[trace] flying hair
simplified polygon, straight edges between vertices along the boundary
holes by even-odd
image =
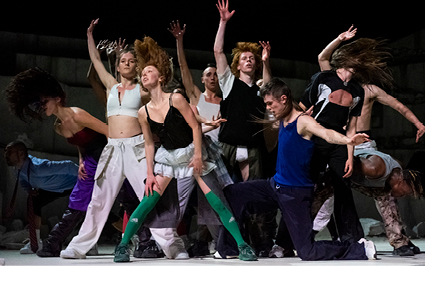
[[[387,61],[392,58],[389,48],[385,47],[386,40],[379,40],[367,38],[361,38],[337,49],[332,55],[330,63],[333,69],[343,68],[348,69],[352,68],[354,71],[353,78],[362,84],[374,84],[382,87],[391,89],[393,86],[393,79],[391,71],[387,64]]]
[[[134,49],[136,54],[137,64],[137,71],[140,77],[143,69],[148,66],[153,66],[157,69],[160,74],[165,79],[161,82],[161,86],[164,87],[172,80],[173,76],[173,68],[172,59],[166,51],[162,48],[149,36],[145,36],[142,41],[136,39],[134,45]]]
[[[52,75],[38,67],[35,67],[21,72],[12,78],[5,91],[7,101],[9,105],[10,111],[23,121],[26,122],[31,119],[42,120],[40,98],[45,97],[53,98],[60,97],[62,106],[65,106],[66,95],[61,86],[58,82]]]

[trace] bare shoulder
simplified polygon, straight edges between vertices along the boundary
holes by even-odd
[[[172,94],[172,101],[174,106],[185,105],[183,104],[188,104],[188,103],[185,97],[180,93],[177,92]]]
[[[83,109],[78,107],[70,107],[75,114],[83,114],[88,112]]]
[[[139,107],[138,114],[139,120],[140,118],[142,119],[146,119],[147,116],[145,107],[147,107],[149,103],[148,103],[145,105],[140,108]]]
[[[316,123],[316,120],[312,117],[309,115],[305,114],[301,114],[298,118],[298,123],[301,125],[307,125],[312,123]]]
[[[316,131],[320,126],[313,117],[304,114],[298,117],[297,130],[300,135],[305,139],[309,140],[313,136]]]
[[[84,120],[91,116],[88,112],[81,108],[77,107],[70,107],[73,112],[73,119],[77,122],[79,122]]]

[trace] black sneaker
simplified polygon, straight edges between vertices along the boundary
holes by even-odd
[[[54,251],[50,249],[48,249],[43,246],[44,247],[40,250],[39,250],[36,252],[37,256],[42,257],[59,257],[60,255],[60,251]]]
[[[149,246],[146,244],[141,243],[140,241],[134,251],[133,256],[136,258],[142,258],[143,251]]]
[[[393,250],[393,254],[395,255],[404,256],[414,256],[414,251],[407,245],[405,245]]]
[[[408,245],[410,249],[415,253],[413,254],[419,254],[421,253],[420,248],[416,246],[410,241],[409,241]]]
[[[150,240],[147,244],[141,244],[139,243],[135,251],[134,252],[133,256],[137,258],[161,258],[165,256],[163,252],[159,249],[155,241],[154,240]]]
[[[188,253],[190,258],[197,257],[201,257],[210,255],[210,252],[208,247],[208,243],[202,241],[198,241],[196,239],[194,243],[187,251]]]

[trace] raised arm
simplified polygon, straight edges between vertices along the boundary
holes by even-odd
[[[270,56],[271,47],[269,42],[260,41],[260,43],[263,49],[262,53],[263,69],[263,85],[269,82],[271,79],[272,78],[270,64],[269,62]]]
[[[170,28],[168,29],[171,33],[176,39],[177,50],[178,60],[180,68],[182,80],[184,86],[186,91],[186,93],[190,100],[190,104],[197,105],[201,92],[197,86],[193,82],[193,78],[189,69],[187,63],[183,46],[183,38],[185,31],[186,25],[183,26],[183,29],[181,29],[178,19],[175,23],[174,21],[170,24]]]
[[[104,86],[105,86],[107,90],[107,94],[108,94],[113,85],[117,83],[116,79],[107,71],[102,62],[101,59],[99,52],[96,47],[93,36],[93,31],[98,22],[99,19],[97,19],[92,21],[87,31],[88,48],[89,52],[90,58],[97,73]]]
[[[326,46],[318,56],[318,60],[321,70],[322,71],[331,69],[330,63],[330,59],[332,54],[337,47],[341,44],[341,42],[348,40],[354,37],[357,31],[357,27],[353,31],[353,26],[352,24],[348,31],[342,32],[339,36]]]
[[[229,12],[228,7],[228,0],[224,4],[224,0],[219,0],[216,5],[218,9],[220,14],[220,18],[219,27],[216,36],[214,46],[214,54],[216,62],[217,68],[217,72],[219,75],[223,74],[225,70],[228,65],[227,59],[225,55],[223,50],[224,42],[224,37],[226,25],[228,21],[233,15],[236,11]]]
[[[97,98],[101,101],[105,107],[107,102],[106,97],[106,93],[105,88],[101,82],[100,83],[96,76],[98,74],[97,73],[93,66],[93,63],[91,62],[87,75],[87,78]],[[98,47],[96,47],[100,54],[105,50],[107,49],[108,44],[108,40],[101,40],[97,46]]]
[[[416,136],[416,144],[425,132],[425,127],[421,121],[416,117],[412,111],[394,97],[388,94],[383,90],[376,86],[372,85],[368,86],[372,92],[376,100],[382,104],[389,106],[397,111],[402,115],[409,121],[418,129]]]

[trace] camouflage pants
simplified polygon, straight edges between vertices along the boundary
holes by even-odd
[[[377,188],[365,187],[351,182],[351,188],[356,190],[366,195],[374,198],[376,207],[384,222],[386,235],[391,246],[392,246],[396,249],[409,243],[408,237],[404,234],[403,225],[399,211],[397,201],[385,188]],[[333,187],[325,180],[326,185],[320,183],[316,190],[312,206],[312,215],[314,219],[321,208],[324,202],[333,195]]]

